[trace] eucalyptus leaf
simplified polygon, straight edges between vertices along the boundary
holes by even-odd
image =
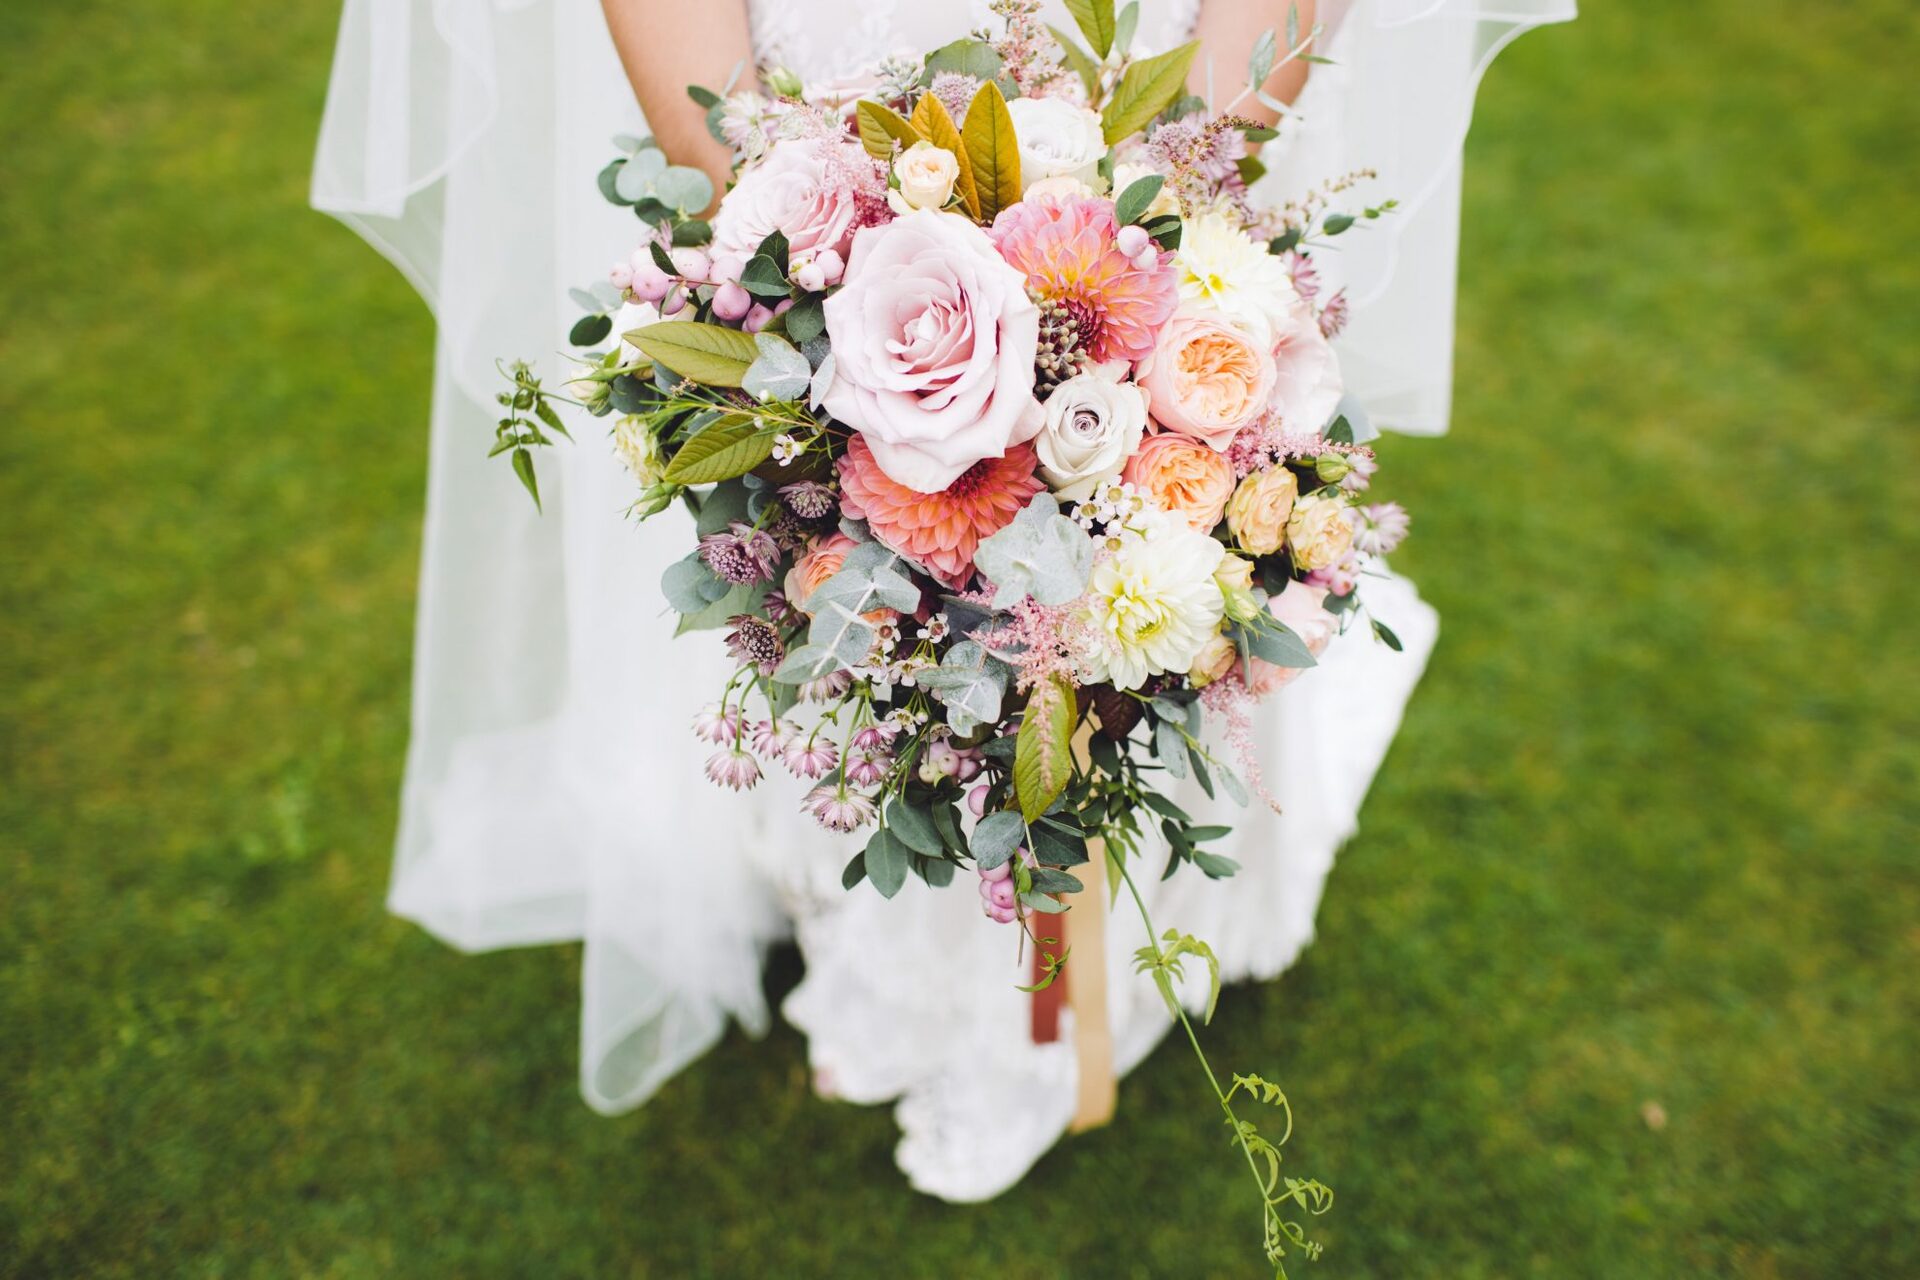
[[[952,645],[938,667],[921,670],[915,676],[917,686],[947,707],[949,722],[956,732],[965,733],[982,724],[993,723],[1000,717],[1010,669],[974,640],[964,640]]]
[[[695,613],[683,615],[675,629],[676,636],[696,631],[712,629],[725,625],[732,616],[752,611],[765,587],[758,583],[743,583],[731,587],[725,595]]]
[[[592,292],[575,287],[567,290],[569,299],[583,310],[591,312],[603,310],[603,304]]]
[[[809,389],[813,372],[804,356],[795,347],[777,335],[763,332],[754,337],[758,355],[741,380],[742,389],[759,399],[784,401],[796,399]]]
[[[1256,616],[1249,625],[1233,628],[1233,635],[1244,652],[1276,666],[1291,668],[1309,668],[1317,665],[1317,658],[1294,631],[1263,613]]]
[[[1179,726],[1169,720],[1161,720],[1156,726],[1154,734],[1155,751],[1158,758],[1174,778],[1185,778],[1187,774],[1187,755],[1185,741]]]
[[[1070,519],[1059,514],[1057,504],[1051,496],[1041,492],[1009,524],[979,544],[974,563],[995,585],[994,608],[1005,608],[1029,595],[1043,605],[1064,605],[1082,595],[1092,567],[1093,543],[1089,535]]]
[[[903,798],[894,801],[887,809],[886,818],[889,827],[900,840],[915,852],[931,857],[938,858],[943,856],[945,847],[931,817],[924,811],[914,807]]]
[[[822,646],[804,644],[790,650],[771,678],[777,683],[795,685],[826,677],[839,669],[839,664],[832,651]]]
[[[712,202],[714,190],[712,181],[705,172],[689,166],[669,165],[653,179],[651,195],[662,203],[683,213],[693,213],[705,209]]]
[[[1002,56],[987,42],[973,38],[963,38],[939,47],[927,56],[925,64],[927,75],[923,78],[930,82],[932,76],[944,72],[952,72],[969,76],[982,81],[992,81],[999,77],[1003,68]]]
[[[630,202],[637,202],[653,194],[654,181],[669,167],[665,154],[652,148],[638,152],[628,159],[615,176],[614,186],[620,196]]]
[[[1275,32],[1270,28],[1261,33],[1255,43],[1249,56],[1249,85],[1256,89],[1264,85],[1273,69],[1277,55]]]
[[[669,565],[662,575],[662,591],[671,607],[681,614],[696,613],[718,597],[707,593],[708,584],[722,582],[700,558],[697,551]]]
[[[891,831],[883,828],[874,833],[865,848],[865,866],[866,874],[885,899],[893,897],[904,884],[909,866],[909,851]]]
[[[1026,825],[1018,813],[1002,810],[984,816],[976,826],[970,841],[970,849],[979,870],[988,871],[1004,864],[1025,839]]]

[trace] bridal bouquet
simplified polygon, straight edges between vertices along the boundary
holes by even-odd
[[[602,193],[646,224],[638,249],[578,300],[588,309],[571,341],[592,351],[567,393],[602,417],[640,486],[633,513],[643,518],[683,503],[698,539],[660,584],[684,631],[716,630],[737,668],[691,729],[713,749],[704,771],[714,784],[744,791],[777,766],[813,784],[800,807],[826,829],[864,834],[843,875],[892,897],[912,875],[940,888],[969,868],[988,916],[1034,939],[1092,859],[1125,884],[1152,821],[1172,853],[1166,871],[1228,877],[1237,864],[1205,847],[1230,829],[1200,824],[1166,794],[1172,778],[1246,802],[1262,789],[1248,709],[1313,665],[1333,636],[1360,621],[1398,647],[1358,600],[1369,563],[1406,535],[1405,511],[1366,500],[1376,457],[1357,436],[1330,340],[1345,320],[1344,297],[1320,287],[1313,251],[1386,207],[1334,213],[1345,178],[1281,209],[1257,209],[1247,197],[1269,129],[1185,93],[1195,45],[1147,58],[1129,55],[1135,6],[1070,2],[1088,47],[1039,22],[1034,0],[997,0],[1000,30],[884,66],[862,87],[821,89],[767,68],[756,91],[689,90],[737,161],[736,178],[709,222],[710,181],[636,138],[598,175]],[[1330,1195],[1318,1182],[1280,1177],[1278,1150],[1232,1108],[1238,1093],[1285,1105],[1276,1088],[1251,1076],[1218,1096],[1263,1190],[1268,1255],[1310,1245],[1283,1206],[1322,1211]],[[538,498],[530,450],[564,429],[537,378],[518,365],[495,445]],[[1184,958],[1214,964],[1205,943],[1170,930],[1138,957],[1183,1021],[1174,986]],[[1270,32],[1251,54],[1248,94],[1260,94],[1281,42]],[[1308,46],[1289,29],[1287,58]]]

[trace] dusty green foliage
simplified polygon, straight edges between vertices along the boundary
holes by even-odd
[[[1287,1155],[1340,1191],[1304,1277],[1904,1276],[1919,1273],[1920,897],[1920,672],[1913,601],[1920,214],[1910,196],[1920,38],[1906,0],[1805,7],[1777,0],[1618,1],[1514,45],[1487,77],[1470,148],[1454,435],[1392,444],[1394,488],[1420,522],[1402,560],[1444,615],[1442,643],[1327,892],[1314,945],[1279,983],[1227,991],[1204,1039],[1212,1060],[1284,1083],[1306,1119]],[[432,334],[419,302],[365,245],[301,207],[337,6],[2,4],[0,235],[0,520],[0,1276],[735,1277],[748,1267],[787,1277],[1168,1277],[1257,1275],[1245,1166],[1194,1112],[1191,1051],[1167,1042],[1124,1081],[1117,1123],[1047,1155],[1013,1201],[953,1207],[905,1191],[889,1111],[818,1101],[797,1034],[729,1038],[635,1115],[606,1120],[578,1101],[577,948],[458,956],[381,909],[404,741]],[[774,993],[796,980],[791,953],[776,955]]]

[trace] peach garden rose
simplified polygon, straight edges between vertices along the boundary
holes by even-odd
[[[1225,513],[1229,529],[1242,549],[1256,556],[1274,554],[1284,544],[1287,525],[1298,495],[1298,482],[1293,472],[1284,465],[1248,475],[1237,487],[1227,505]]]
[[[1147,438],[1128,462],[1121,478],[1145,491],[1160,508],[1184,520],[1198,532],[1210,532],[1219,521],[1234,487],[1234,471],[1225,457],[1202,443],[1183,435],[1163,434]]]
[[[1164,326],[1153,350],[1137,369],[1139,381],[1149,395],[1151,416],[1164,428],[1198,439],[1213,449],[1224,452],[1237,432],[1258,419],[1266,410],[1276,380],[1272,353],[1218,311],[1182,306]]]

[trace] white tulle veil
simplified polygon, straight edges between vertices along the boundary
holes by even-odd
[[[500,357],[534,357],[552,383],[565,369],[556,349],[573,314],[565,288],[594,281],[637,240],[632,216],[601,201],[591,184],[613,134],[642,127],[595,0],[347,0],[315,165],[312,202],[362,234],[418,287],[439,322],[410,740],[390,907],[453,945],[470,950],[584,939],[581,1081],[588,1102],[608,1112],[634,1106],[721,1035],[730,1017],[757,1029],[768,1019],[758,971],[764,945],[783,931],[776,890],[790,860],[834,854],[794,810],[795,789],[763,786],[752,805],[704,784],[686,724],[727,675],[716,643],[671,643],[672,623],[655,589],[662,569],[685,548],[685,531],[649,526],[643,535],[622,515],[634,489],[594,423],[582,421],[579,443],[540,458],[546,513],[539,516],[507,468],[489,458]],[[1480,74],[1503,45],[1530,26],[1573,17],[1574,0],[1330,0],[1322,6],[1337,67],[1319,66],[1264,187],[1279,197],[1331,175],[1370,166],[1403,208],[1383,224],[1343,237],[1336,271],[1352,297],[1354,321],[1340,344],[1349,384],[1383,426],[1432,434],[1447,426],[1461,150]],[[846,0],[775,0],[784,11],[811,3],[838,12]],[[912,22],[940,8],[922,0]]]

